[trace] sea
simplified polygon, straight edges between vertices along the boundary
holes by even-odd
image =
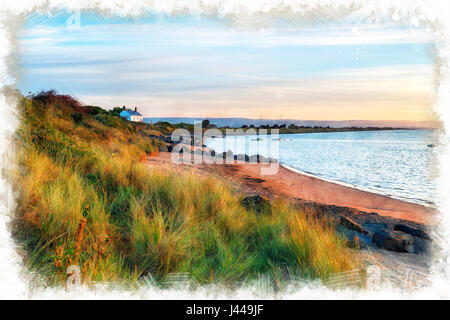
[[[282,165],[291,170],[314,176],[318,178],[363,190],[381,194],[405,201],[421,204],[427,206],[434,206],[436,190],[434,180],[436,176],[433,159],[433,151],[437,143],[437,135],[435,130],[383,130],[381,131],[360,131],[292,134],[280,134],[278,139],[269,135],[265,136],[248,135],[244,136],[228,136],[224,138],[210,138],[205,140],[205,144],[218,152],[230,150],[235,154],[260,154],[266,157],[270,156],[278,159]]]

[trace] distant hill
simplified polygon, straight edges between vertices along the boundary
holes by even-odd
[[[276,119],[260,119],[238,118],[208,118],[212,124],[214,124],[219,127],[223,127],[227,126],[232,127],[240,127],[244,125],[253,125],[257,126],[264,125],[268,125],[272,126],[276,124],[280,125],[284,124],[288,125],[293,124],[299,126],[319,126],[324,127],[329,126],[333,128],[354,127],[383,127],[406,128],[415,128],[419,129],[438,128],[440,123],[436,121],[403,121],[381,120],[376,121],[366,120],[325,121],[313,120]],[[170,123],[187,123],[192,124],[197,121],[201,121],[206,118],[184,117],[169,117],[165,118],[153,117],[144,118],[144,122],[151,123],[155,123],[159,121],[166,121]]]

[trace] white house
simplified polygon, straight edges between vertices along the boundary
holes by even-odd
[[[124,105],[123,110],[120,114],[121,117],[127,120],[135,122],[142,122],[143,120],[143,116],[137,111],[137,107],[136,106],[134,111],[127,109],[126,108]]]

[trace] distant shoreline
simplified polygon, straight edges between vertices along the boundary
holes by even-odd
[[[392,127],[340,127],[336,128],[330,127],[317,127],[319,126],[311,127],[306,126],[294,127],[286,127],[285,125],[279,126],[249,126],[245,125],[241,127],[220,126],[220,127],[213,124],[202,125],[202,130],[214,129],[219,130],[224,134],[229,130],[232,131],[226,135],[249,135],[248,130],[254,130],[257,135],[259,130],[267,130],[269,134],[271,130],[278,130],[278,134],[292,134],[315,133],[325,133],[348,132],[384,131],[401,131],[424,130],[437,130],[437,128],[414,128]],[[142,122],[146,124],[160,126],[169,125],[176,128],[187,129],[192,135],[194,132],[195,124],[183,123],[185,122],[173,123],[165,121],[152,122]],[[238,132],[231,132],[236,131]]]
[[[279,131],[278,135],[295,134],[320,133],[329,133],[350,132],[357,132],[380,131],[397,131],[402,130],[400,131],[421,130],[435,130],[437,129],[425,128],[312,128],[309,130],[291,130],[289,131],[277,128],[226,128],[220,127],[219,130],[224,131],[227,129],[236,130],[240,129],[245,130],[252,129],[259,130],[263,129],[264,130],[271,130],[278,129]],[[229,134],[234,136],[248,135],[248,133],[234,133]]]
[[[196,122],[205,120],[219,128],[225,127],[234,128],[241,128],[245,125],[249,127],[253,125],[254,127],[269,126],[271,127],[275,125],[289,127],[289,125],[294,125],[298,127],[328,127],[337,129],[346,128],[387,128],[410,129],[437,129],[441,127],[441,123],[437,121],[388,120],[313,120],[291,119],[261,119],[239,118],[232,117],[228,118],[216,118],[194,117],[145,117],[143,121],[149,123],[164,122],[168,122],[172,124],[181,124],[192,125]]]

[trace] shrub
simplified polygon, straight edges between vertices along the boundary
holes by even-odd
[[[82,115],[77,113],[78,114],[72,114],[71,116],[75,124],[79,124],[81,123],[83,118]]]

